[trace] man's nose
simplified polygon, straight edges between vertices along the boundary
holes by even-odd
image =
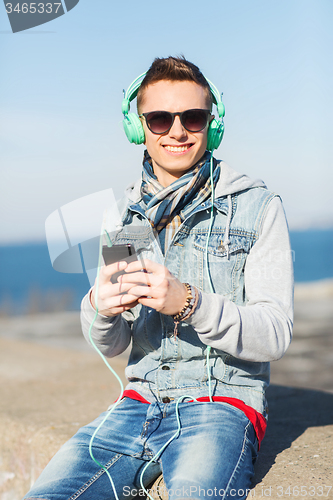
[[[182,139],[187,137],[187,132],[186,130],[183,126],[180,120],[180,116],[175,116],[175,118],[171,128],[168,133],[169,136],[178,140]]]

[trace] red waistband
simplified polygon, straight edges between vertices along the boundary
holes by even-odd
[[[262,414],[258,412],[251,407],[247,405],[242,401],[236,398],[231,398],[225,397],[215,396],[211,399],[216,402],[223,402],[231,405],[238,408],[245,414],[252,424],[256,433],[259,443],[259,447],[261,442],[264,437],[267,425],[266,419],[264,418]],[[139,401],[143,403],[150,404],[147,400],[143,398],[140,394],[133,390],[125,390],[122,397],[127,397],[131,399]],[[196,398],[196,401],[203,402],[210,402],[209,396]]]

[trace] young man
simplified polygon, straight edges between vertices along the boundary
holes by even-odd
[[[146,148],[141,179],[127,190],[122,206],[122,227],[113,237],[113,244],[132,243],[137,252],[152,246],[151,234],[158,243],[150,259],[140,260],[129,263],[119,262],[102,267],[98,282],[82,302],[82,323],[85,336],[92,339],[105,355],[111,357],[123,352],[132,341],[132,349],[126,373],[129,382],[121,402],[106,419],[94,437],[92,449],[98,464],[91,459],[88,448],[91,438],[106,414],[80,430],[54,457],[26,498],[54,500],[77,499],[110,499],[115,497],[114,488],[119,498],[132,498],[140,488],[140,475],[146,487],[162,472],[169,498],[246,498],[249,492],[258,447],[266,428],[266,409],[265,390],[269,383],[269,362],[282,356],[290,343],[292,324],[292,266],[287,226],[280,198],[268,191],[261,181],[254,181],[234,171],[222,161],[213,160],[207,148],[214,120],[211,109],[216,96],[198,68],[183,58],[155,59],[142,82],[137,96],[139,117],[135,126]],[[125,271],[113,284],[111,278],[119,271]],[[106,471],[111,475],[114,489]],[[129,120],[125,106],[125,120]],[[91,328],[98,307],[98,315]]]

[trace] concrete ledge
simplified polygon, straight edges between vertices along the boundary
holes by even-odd
[[[73,435],[79,428],[95,418],[98,414],[106,409],[118,396],[120,392],[109,371],[94,352],[78,352],[20,341],[0,338],[0,384],[1,388],[0,411],[0,500],[19,500],[28,490],[53,455],[65,441]],[[116,358],[111,362],[117,373],[124,374],[125,358]]]

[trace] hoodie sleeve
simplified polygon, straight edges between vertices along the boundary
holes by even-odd
[[[244,270],[246,296],[248,301],[245,306],[239,306],[223,296],[218,294],[200,293],[198,307],[190,318],[186,322],[194,328],[202,342],[216,349],[221,350],[241,359],[258,362],[264,362],[276,360],[282,357],[289,345],[292,337],[293,305],[293,267],[288,228],[282,204],[280,198],[274,197],[269,204],[261,226],[259,237],[249,253]]]
[[[116,356],[124,351],[130,343],[131,339],[131,328],[121,315],[110,317],[99,314],[97,314],[90,301],[91,289],[83,299],[81,305],[81,323],[83,334],[87,342],[91,344],[90,335],[93,342],[103,355],[110,357]]]

